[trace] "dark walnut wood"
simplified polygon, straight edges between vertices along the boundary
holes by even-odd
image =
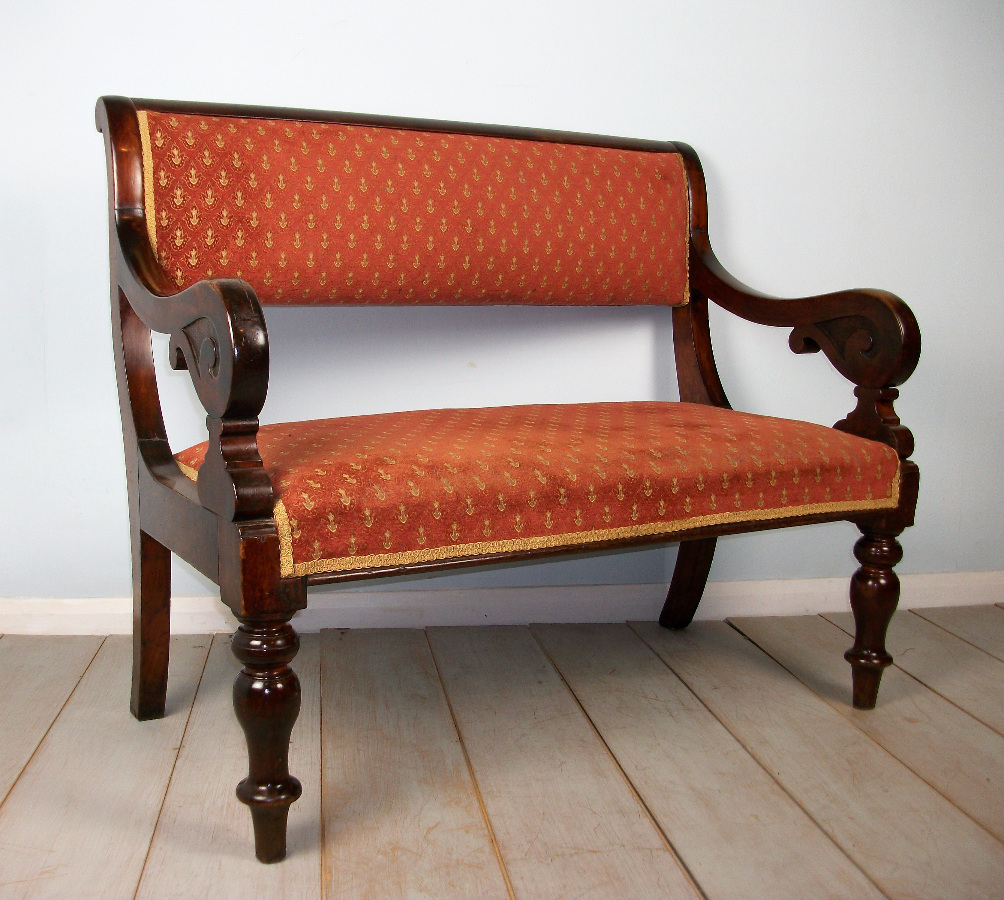
[[[289,665],[299,649],[298,636],[288,622],[260,619],[243,619],[232,641],[233,653],[243,665],[233,689],[235,711],[246,737],[249,759],[249,775],[237,787],[237,797],[249,806],[254,824],[256,857],[263,863],[279,862],[286,854],[286,830],[289,807],[301,794],[301,783],[289,774],[288,751],[291,733],[299,711],[301,698],[299,680]]]
[[[134,619],[133,624],[133,667],[132,690],[130,707],[133,714],[139,720],[153,719],[163,717],[165,709],[168,675],[170,628],[171,555],[169,550],[141,530],[133,536]]]
[[[866,529],[864,535],[854,546],[855,555],[861,565],[851,580],[850,600],[856,623],[856,635],[853,647],[844,654],[853,667],[853,705],[860,709],[872,709],[876,704],[882,672],[893,660],[885,648],[886,630],[897,605],[899,593],[899,580],[893,568],[902,558],[902,550],[895,536]]]
[[[850,582],[857,637],[847,656],[852,666],[854,706],[874,707],[882,670],[891,662],[884,636],[900,592],[894,569],[902,554],[897,538],[913,521],[920,474],[910,459],[914,438],[894,413],[897,390],[917,366],[921,335],[911,311],[898,297],[881,291],[855,290],[791,300],[770,297],[745,287],[725,271],[710,248],[704,175],[695,152],[686,145],[527,129],[326,112],[103,97],[96,106],[97,127],[105,136],[108,170],[113,342],[122,420],[133,552],[134,660],[131,709],[139,719],[164,715],[170,635],[170,554],[175,552],[220,586],[221,598],[241,621],[232,648],[243,667],[234,684],[234,706],[248,743],[249,773],[237,793],[252,811],[257,858],[271,863],[285,856],[287,812],[302,790],[288,769],[288,746],[300,704],[299,684],[291,666],[299,641],[288,620],[305,605],[307,585],[633,546],[681,541],[680,551],[660,623],[678,629],[691,622],[705,588],[719,535],[843,519],[855,522],[863,534],[855,549],[860,566]],[[673,309],[675,358],[681,401],[730,408],[714,360],[708,315],[711,302],[753,323],[790,328],[789,344],[796,353],[821,352],[855,387],[856,407],[834,427],[894,446],[902,462],[899,506],[880,515],[818,514],[783,520],[699,527],[665,537],[630,538],[567,548],[502,553],[293,578],[281,577],[273,488],[257,450],[258,419],[268,390],[269,348],[264,316],[252,285],[237,279],[210,279],[178,292],[164,274],[150,246],[145,219],[141,143],[137,110],[356,124],[682,154],[690,187],[690,304]],[[163,422],[151,347],[151,332],[170,335],[170,364],[188,371],[207,418],[209,449],[195,485],[183,474],[174,459]]]
[[[690,624],[693,619],[703,594],[711,568],[717,541],[716,537],[711,537],[681,542],[676,563],[665,604],[659,618],[659,624],[666,628],[681,629]]]
[[[690,250],[691,304],[674,311],[674,341],[682,400],[729,407],[715,364],[706,305],[710,301],[753,323],[790,328],[789,345],[795,353],[823,352],[837,370],[855,385],[856,408],[834,427],[856,435],[890,444],[901,459],[900,507],[886,515],[857,522],[866,536],[854,548],[861,567],[851,581],[851,601],[856,623],[855,645],[846,655],[852,666],[854,705],[859,708],[874,708],[882,669],[892,661],[884,646],[886,629],[899,600],[899,582],[892,568],[902,557],[895,537],[913,522],[920,472],[909,459],[914,449],[913,436],[895,414],[896,387],[908,379],[919,361],[921,342],[919,327],[908,305],[891,293],[874,290],[852,290],[798,299],[772,297],[750,289],[731,276],[715,257],[709,241],[705,179],[697,155],[687,144],[677,143],[688,170],[692,216]],[[660,622],[673,628],[689,622],[686,614],[707,577],[702,567],[713,551],[683,545]]]

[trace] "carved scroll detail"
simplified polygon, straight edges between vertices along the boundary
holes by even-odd
[[[844,376],[851,379],[863,360],[874,365],[883,351],[875,338],[873,322],[862,316],[855,315],[836,318],[794,328],[789,337],[789,345],[795,353],[815,352],[821,350]],[[892,357],[887,348],[886,355]]]
[[[170,360],[172,368],[176,370],[188,370],[201,379],[218,378],[220,370],[220,340],[216,327],[209,318],[201,317],[170,336]]]

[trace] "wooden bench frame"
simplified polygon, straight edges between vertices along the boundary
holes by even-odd
[[[732,278],[718,262],[709,244],[705,180],[698,157],[689,146],[521,129],[296,110],[105,98],[96,105],[97,128],[105,134],[110,198],[111,292],[116,365],[125,444],[133,558],[134,652],[131,710],[141,720],[164,715],[170,631],[170,559],[173,551],[220,586],[221,598],[241,622],[232,647],[243,667],[234,685],[235,711],[248,739],[249,775],[238,787],[238,797],[252,809],[257,857],[266,863],[284,858],[287,811],[301,787],[288,771],[288,741],[299,710],[299,685],[290,665],[299,643],[289,618],[305,605],[308,585],[630,545],[680,542],[679,554],[660,624],[679,629],[691,622],[706,584],[718,535],[837,520],[852,520],[863,533],[853,550],[861,565],[851,579],[850,596],[857,636],[846,656],[852,667],[854,706],[873,708],[883,669],[891,663],[884,636],[900,594],[894,567],[903,554],[896,537],[913,522],[919,479],[910,431],[900,424],[893,407],[898,387],[917,367],[921,342],[917,321],[902,299],[876,290],[852,290],[801,299],[781,299],[757,293]],[[269,349],[263,313],[251,285],[237,279],[204,280],[178,293],[152,253],[145,220],[141,138],[136,107],[155,111],[369,125],[642,150],[678,150],[688,175],[691,216],[689,249],[690,303],[673,309],[674,348],[681,400],[729,408],[713,357],[708,318],[709,301],[752,323],[791,328],[789,344],[795,353],[821,351],[855,387],[856,408],[834,427],[893,446],[902,460],[898,507],[870,514],[827,514],[699,528],[665,537],[630,538],[569,548],[533,550],[298,577],[281,577],[278,534],[272,517],[273,489],[257,450],[256,435],[268,385]],[[151,331],[171,335],[171,365],[188,369],[206,414],[211,446],[196,484],[182,473],[171,452],[161,411],[151,345]]]

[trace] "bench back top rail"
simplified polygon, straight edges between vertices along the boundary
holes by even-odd
[[[178,291],[206,278],[235,277],[249,281],[262,304],[407,304],[682,305],[688,301],[689,192],[685,164],[675,144],[509,128],[293,110],[133,100],[142,153],[142,210],[152,250],[170,282]]]

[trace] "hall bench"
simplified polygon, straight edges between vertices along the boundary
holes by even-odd
[[[231,645],[242,667],[234,686],[234,706],[248,744],[249,772],[236,791],[252,812],[257,859],[271,863],[285,857],[287,811],[302,789],[288,770],[288,744],[300,703],[292,614],[306,606],[308,585],[643,544],[681,544],[660,624],[679,629],[691,622],[707,581],[718,535],[845,519],[861,529],[849,594],[857,629],[849,660],[856,708],[873,708],[886,665],[885,631],[899,599],[897,536],[913,523],[919,480],[911,436],[892,406],[920,356],[919,325],[902,299],[878,290],[851,290],[790,301],[755,293],[725,272],[709,246],[705,179],[696,153],[686,144],[339,113],[108,97],[97,101],[97,128],[104,133],[108,162],[113,336],[125,447],[133,561],[134,626],[131,710],[139,720],[164,716],[168,668],[171,552],[220,585],[221,599],[241,622]],[[269,378],[269,347],[262,305],[655,305],[671,307],[679,402],[634,402],[423,410],[259,426]],[[833,427],[732,411],[717,373],[709,332],[708,301],[754,323],[788,328],[794,353],[821,352],[855,387],[855,409]],[[169,334],[170,365],[188,371],[207,416],[208,441],[176,454],[169,444],[158,397],[150,332]]]

